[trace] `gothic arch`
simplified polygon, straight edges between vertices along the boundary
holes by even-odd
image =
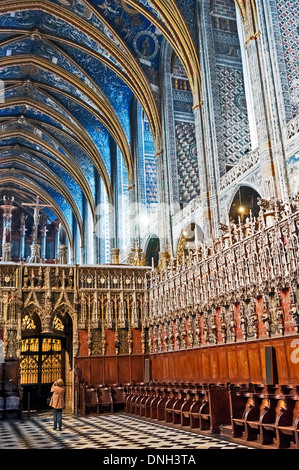
[[[193,221],[189,221],[185,226],[185,227],[181,232],[181,234],[177,242],[176,252],[179,263],[181,263],[183,259],[184,254],[188,257],[188,251],[195,249],[196,238],[196,234],[195,229],[197,230],[197,241],[199,245],[203,242],[203,238],[204,236],[203,232],[201,228],[197,223]]]
[[[40,310],[37,306],[33,306],[29,304],[23,311],[21,315],[21,328],[22,336],[24,336],[38,334],[42,331],[42,323],[40,315],[41,311]]]
[[[147,239],[147,240],[144,246],[144,250],[143,250],[145,254],[146,265],[151,266],[152,264],[152,260],[154,260],[154,262],[155,268],[158,264],[159,260],[160,245],[160,241],[159,237],[155,234],[151,234]]]
[[[238,214],[242,220],[242,216],[248,216],[251,210],[253,216],[257,216],[259,209],[257,205],[257,198],[261,196],[260,192],[252,184],[242,183],[244,184],[239,184],[230,198],[229,204],[227,205],[227,209],[229,217],[234,219],[235,222],[238,222]]]

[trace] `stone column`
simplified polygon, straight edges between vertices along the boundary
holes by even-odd
[[[2,261],[5,262],[10,262],[11,260],[11,250],[12,244],[10,243],[3,243],[2,246]]]
[[[41,229],[41,258],[43,261],[46,257],[46,242],[47,230],[46,225],[43,225]]]
[[[5,203],[2,207],[3,211],[4,211],[3,216],[3,225],[2,248],[2,261],[7,262],[11,261],[11,252],[12,240],[11,236],[12,226],[12,220],[13,210],[16,208],[12,204],[14,197],[8,197],[4,196]]]
[[[164,161],[164,155],[162,150],[155,157],[157,170],[158,180],[158,192],[159,196],[158,209],[158,229],[160,241],[160,252],[159,256],[165,259],[170,256],[169,253],[172,253],[172,246],[170,232],[171,234],[170,217],[170,207],[169,200],[167,197],[167,186],[166,188],[168,177],[167,170],[167,166]]]
[[[59,255],[59,230],[60,222],[57,220],[56,219],[53,223],[55,236],[54,241],[54,259],[58,259]]]
[[[26,230],[25,223],[27,216],[24,215],[24,213],[22,213],[20,219],[21,222],[20,227],[20,249],[19,254],[21,262],[23,259],[24,261],[25,255],[25,240]]]
[[[136,221],[138,216],[136,213],[137,206],[136,202],[135,193],[135,185],[131,185],[128,189],[129,193],[129,215],[130,233],[129,238],[130,236],[130,245],[129,243],[130,248],[135,246],[135,244],[137,240],[137,226]]]
[[[246,0],[246,15],[243,19],[243,23],[245,35],[245,47],[247,51],[250,75],[252,86],[255,115],[262,175],[264,188],[264,196],[268,199],[273,197],[281,199],[288,203],[289,198],[289,190],[286,170],[282,132],[280,121],[280,113],[277,106],[277,102],[279,98],[276,91],[275,79],[273,75],[273,61],[271,47],[269,40],[269,32],[265,15],[268,15],[264,3],[259,0],[253,1]]]
[[[194,106],[195,125],[199,167],[200,187],[200,192],[202,215],[201,225],[204,235],[204,239],[207,243],[212,236],[216,227],[219,222],[217,215],[218,211],[212,211],[212,206],[216,204],[216,198],[215,179],[213,158],[209,158],[207,149],[204,122],[204,113],[207,109],[203,107],[203,103],[201,102]]]
[[[213,31],[212,27],[210,7],[208,2],[199,2],[196,9],[198,23],[204,26],[198,30],[199,51],[201,74],[201,83],[197,85],[197,89],[193,90],[193,108],[195,124],[197,150],[200,185],[200,191],[201,213],[197,222],[203,231],[204,237],[204,241],[208,243],[212,236],[217,236],[219,223],[220,219],[219,214],[218,192],[220,176],[223,171],[223,164],[221,159],[224,149],[221,142],[218,138],[218,130],[220,127],[220,109],[217,97],[217,92],[213,86],[216,65],[214,56],[212,52]]]
[[[68,246],[66,245],[62,245],[62,243],[59,247],[58,252],[59,252],[58,256],[59,264],[67,264],[67,256]]]
[[[117,264],[118,266],[119,262],[119,256],[120,250],[117,248],[112,248],[111,251],[111,264]]]

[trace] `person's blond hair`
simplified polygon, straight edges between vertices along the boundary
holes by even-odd
[[[58,379],[60,380],[57,380],[56,385],[60,387],[63,387],[64,385],[64,383],[62,379]]]

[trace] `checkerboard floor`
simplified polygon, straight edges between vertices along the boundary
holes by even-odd
[[[53,430],[53,418],[51,412],[28,420],[18,421],[0,421],[0,449],[235,449],[248,448],[247,446],[234,443],[223,439],[174,428],[158,423],[145,421],[122,413],[83,417],[79,417],[71,415],[63,415],[63,428],[61,432]]]

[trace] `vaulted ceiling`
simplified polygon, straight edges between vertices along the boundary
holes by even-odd
[[[70,235],[72,231],[72,222],[75,218],[83,234],[82,201],[85,197],[95,221],[96,201],[96,173],[101,177],[109,202],[113,202],[113,191],[111,179],[111,142],[120,150],[127,171],[129,184],[134,184],[134,155],[132,151],[132,141],[130,115],[134,99],[140,103],[148,120],[152,134],[156,155],[163,151],[162,142],[159,84],[159,74],[161,45],[164,37],[170,43],[184,65],[189,78],[195,101],[199,100],[200,86],[199,60],[194,43],[195,31],[194,0],[151,0],[18,0],[14,1],[0,0],[0,78],[6,91],[0,104],[0,190],[22,191],[22,199],[26,193],[28,201],[32,201],[37,194],[46,202],[53,206],[53,210],[48,210],[49,215],[63,221]]]

